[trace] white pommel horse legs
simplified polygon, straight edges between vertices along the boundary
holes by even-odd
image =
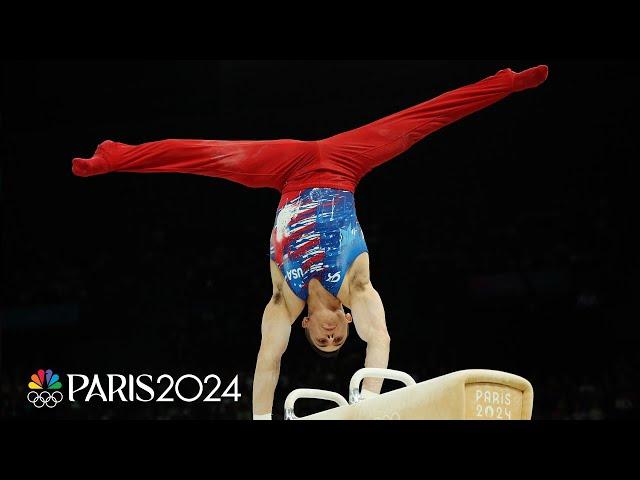
[[[338,403],[337,407],[301,418],[305,420],[520,420],[531,420],[533,401],[533,388],[529,381],[521,377],[501,371],[475,369],[471,370],[463,370],[428,380],[417,384],[410,375],[397,370],[364,368],[356,372],[352,377],[349,388],[349,402],[337,392],[311,389],[298,389],[290,393],[285,400],[285,420],[299,419],[294,414],[295,401],[301,398],[311,398],[328,400]],[[360,382],[367,377],[391,379],[403,382],[405,387],[376,396],[364,399],[360,394]]]

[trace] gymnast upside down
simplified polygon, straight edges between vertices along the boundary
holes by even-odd
[[[253,419],[270,419],[280,368],[280,360],[287,347],[292,325],[307,305],[309,314],[301,321],[307,338],[315,350],[327,355],[337,352],[347,339],[352,321],[360,338],[367,343],[365,367],[386,368],[389,360],[390,341],[382,302],[370,279],[368,249],[355,211],[354,192],[361,179],[374,168],[396,157],[433,132],[464,117],[489,106],[516,92],[536,87],[547,79],[547,66],[540,66],[518,73],[507,68],[481,81],[452,91],[362,127],[318,141],[276,140],[264,141],[166,140],[136,145],[129,145],[108,140],[99,145],[91,159],[74,158],[72,164],[72,172],[80,177],[115,172],[179,172],[227,179],[252,188],[273,188],[282,193],[270,239],[270,271],[273,288],[271,297],[264,311],[261,327],[262,336],[253,383]],[[364,396],[380,394],[382,379],[366,378],[362,390]],[[345,313],[342,306],[347,306],[353,314]]]

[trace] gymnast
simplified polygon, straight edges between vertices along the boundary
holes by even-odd
[[[323,356],[336,355],[349,336],[349,324],[353,322],[358,335],[367,344],[365,367],[386,368],[389,360],[390,342],[382,300],[370,280],[368,249],[355,211],[354,192],[361,179],[374,168],[396,157],[433,132],[464,117],[489,106],[516,92],[536,87],[546,80],[549,69],[543,65],[517,73],[508,68],[478,82],[452,91],[359,128],[318,141],[279,140],[257,141],[184,140],[172,139],[133,145],[106,140],[98,146],[91,159],[73,158],[72,173],[82,177],[114,172],[133,172],[144,173],[177,172],[228,179],[251,188],[275,188],[281,193],[270,240],[270,272],[272,283],[272,294],[262,316],[260,345],[253,382],[253,419],[270,420],[279,375],[281,358],[287,347],[292,325],[307,306],[307,314],[300,323],[313,349]],[[363,397],[380,394],[383,379],[365,378],[362,388]],[[343,305],[350,309],[352,313],[344,313]]]

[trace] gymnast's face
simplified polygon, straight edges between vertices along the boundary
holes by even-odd
[[[323,309],[318,311],[315,311],[303,319],[302,324],[308,339],[315,347],[324,352],[329,353],[334,352],[342,346],[348,337],[349,329],[349,325],[352,321],[352,317],[350,313],[346,313],[341,309],[335,310]]]

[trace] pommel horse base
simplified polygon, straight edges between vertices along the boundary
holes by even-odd
[[[475,369],[459,371],[422,382],[418,384],[406,373],[394,370],[364,368],[356,372],[351,380],[349,390],[349,402],[337,392],[309,389],[298,389],[290,393],[285,402],[285,420],[298,419],[293,410],[297,399],[310,398],[329,400],[338,403],[337,407],[301,418],[305,420],[531,420],[533,401],[533,388],[529,381],[521,377],[501,371]],[[405,383],[405,387],[376,396],[364,399],[360,394],[360,382],[367,377],[393,379]]]

